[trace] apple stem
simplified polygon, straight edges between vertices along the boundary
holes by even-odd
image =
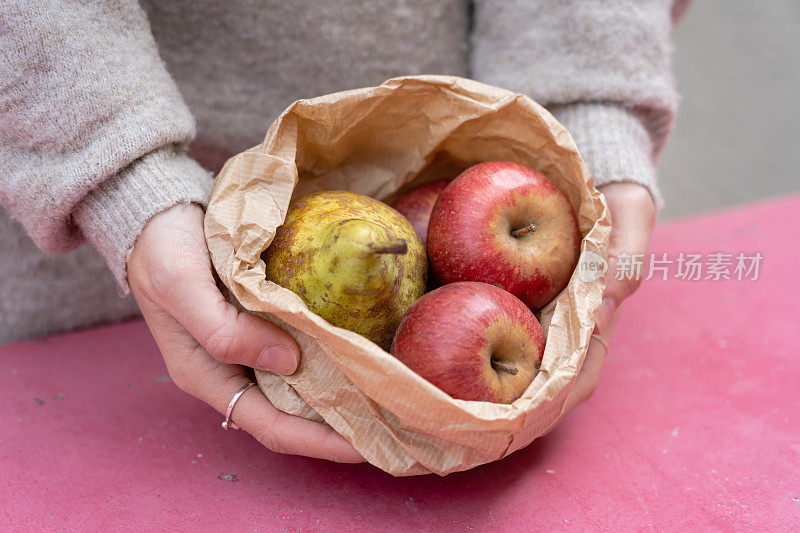
[[[512,231],[511,230],[511,235],[516,238],[518,238],[524,235],[536,231],[536,226],[533,222],[523,227]]]
[[[511,375],[515,375],[519,372],[517,367],[505,362],[494,360],[491,360],[491,365],[494,370],[500,372],[505,372]]]
[[[371,244],[370,247],[373,253],[382,254],[391,254],[402,255],[408,252],[407,242],[403,239],[395,239],[387,242],[375,244]]]

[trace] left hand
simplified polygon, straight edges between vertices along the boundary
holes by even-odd
[[[622,302],[637,290],[641,283],[641,279],[616,279],[616,262],[620,255],[646,254],[655,222],[656,214],[655,202],[649,192],[644,186],[631,182],[617,182],[599,186],[598,190],[605,195],[612,221],[612,230],[607,256],[608,268],[605,275],[607,285],[599,311],[595,328],[595,333],[608,342]],[[583,364],[566,404],[563,416],[589,398],[596,388],[602,368],[607,356],[606,349],[601,342],[592,338]]]

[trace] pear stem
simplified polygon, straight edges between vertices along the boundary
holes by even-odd
[[[389,254],[402,255],[407,253],[408,249],[407,242],[403,239],[395,239],[381,243],[374,243],[369,245],[373,253],[382,254]]]
[[[519,371],[517,367],[509,363],[499,361],[492,359],[490,363],[493,369],[498,372],[503,372],[507,373],[511,375],[516,375]]]
[[[533,222],[523,227],[512,231],[511,230],[511,235],[516,238],[518,238],[524,235],[536,231],[536,226]]]

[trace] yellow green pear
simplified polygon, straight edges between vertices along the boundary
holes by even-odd
[[[391,207],[367,196],[347,191],[320,191],[307,194],[294,200],[290,205],[283,225],[278,228],[274,240],[263,255],[268,279],[298,294],[312,311],[334,325],[359,333],[387,350],[400,320],[411,305],[423,295],[426,282],[427,260],[424,247],[410,222]]]

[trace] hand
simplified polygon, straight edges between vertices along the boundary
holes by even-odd
[[[655,204],[648,190],[641,185],[630,182],[607,183],[598,188],[605,196],[609,207],[612,223],[612,231],[607,255],[608,269],[605,276],[607,284],[597,319],[595,333],[604,340],[608,340],[622,302],[638,289],[642,279],[616,279],[616,259],[622,254],[646,254],[656,217]],[[598,382],[601,370],[607,356],[606,349],[598,340],[592,338],[582,367],[565,407],[565,415],[591,396]]]
[[[203,211],[198,205],[177,205],[154,217],[146,226],[136,243],[128,263],[128,279],[131,290],[160,349],[173,382],[184,391],[204,401],[222,414],[239,388],[250,380],[243,365],[288,375],[296,371],[301,352],[292,337],[271,323],[238,310],[226,301],[215,284],[210,258],[203,235]],[[240,399],[233,410],[232,420],[274,452],[303,455],[347,463],[362,462],[363,458],[345,439],[328,426],[283,413],[274,408],[257,387],[252,387]]]

